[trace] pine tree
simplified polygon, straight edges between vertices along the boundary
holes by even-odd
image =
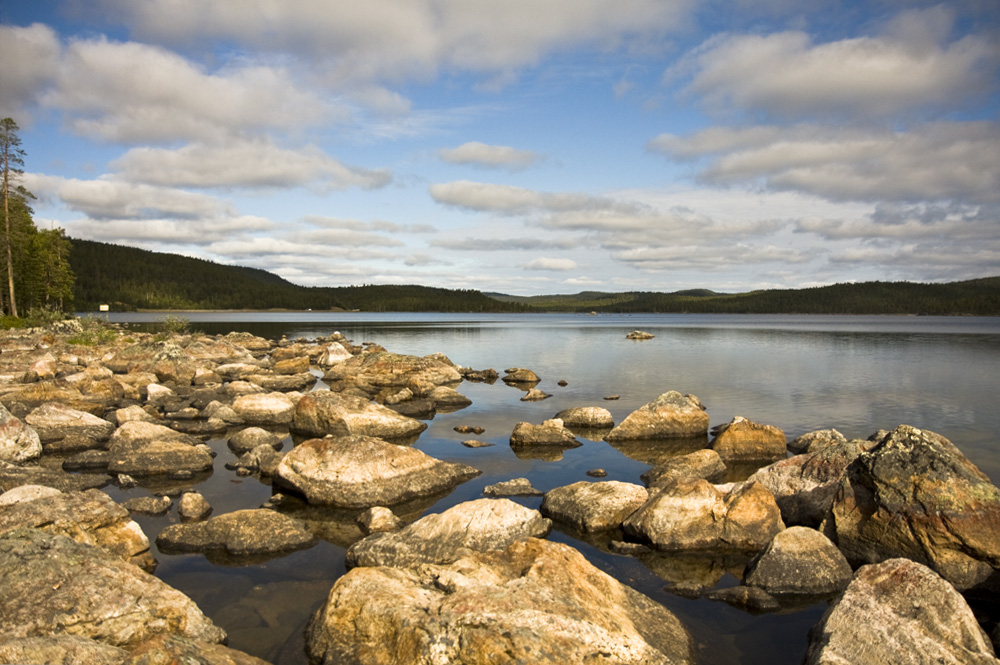
[[[17,133],[19,128],[15,121],[8,117],[0,121],[0,160],[2,160],[2,190],[4,214],[6,261],[10,315],[18,316],[15,293],[15,280],[12,249],[13,241],[11,219],[11,199],[22,195],[17,188],[17,183],[22,173],[19,167],[23,166],[24,151],[21,147],[21,140]]]

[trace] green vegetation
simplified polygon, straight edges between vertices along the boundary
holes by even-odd
[[[95,346],[99,344],[104,344],[112,342],[118,337],[119,331],[117,327],[110,323],[104,318],[96,316],[85,316],[80,319],[81,328],[80,332],[68,338],[67,342],[71,344],[85,346]]]

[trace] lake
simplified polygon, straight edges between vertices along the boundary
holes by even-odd
[[[457,389],[474,401],[471,407],[434,417],[414,446],[433,456],[474,466],[484,472],[421,512],[438,512],[458,503],[481,497],[484,486],[523,476],[543,491],[589,478],[586,471],[599,467],[609,472],[606,479],[640,483],[639,476],[670,451],[662,446],[620,447],[588,439],[556,460],[517,456],[507,444],[516,422],[540,423],[571,406],[601,406],[612,412],[615,422],[670,389],[696,395],[706,407],[713,427],[739,416],[782,428],[789,439],[816,429],[836,428],[849,438],[866,438],[876,430],[907,424],[937,432],[953,441],[996,484],[1000,479],[1000,317],[924,317],[786,315],[753,316],[729,315],[398,314],[294,312],[179,312],[197,330],[220,335],[236,329],[271,338],[313,338],[339,331],[355,343],[374,342],[393,352],[418,355],[442,352],[457,364],[477,369],[527,367],[542,377],[538,387],[553,396],[540,402],[521,402],[522,391],[504,384],[462,383]],[[281,665],[304,664],[302,630],[344,568],[344,531],[330,515],[330,537],[309,550],[251,565],[232,566],[212,562],[201,555],[168,555],[157,552],[157,576],[191,596],[212,619],[230,633],[229,645]],[[737,584],[740,568],[731,562],[684,562],[665,558],[644,560],[610,553],[606,543],[557,529],[548,537],[575,546],[597,567],[662,603],[682,620],[695,638],[700,664],[799,664],[806,647],[808,630],[822,616],[824,603],[790,614],[753,615],[716,602],[676,595],[667,588],[695,569],[717,575],[719,587]],[[271,485],[227,471],[223,465],[234,457],[223,440],[208,442],[219,453],[212,476],[196,486],[219,513],[266,504],[272,493]],[[108,318],[140,329],[156,325],[163,313],[112,313]],[[474,438],[496,444],[488,448],[466,449],[455,425],[483,426],[486,432]],[[151,539],[176,517],[176,508],[165,518],[136,517]],[[107,490],[119,500],[148,493],[144,489]],[[654,334],[653,340],[631,341],[624,336],[636,328]],[[518,499],[523,504],[537,509],[541,499]]]

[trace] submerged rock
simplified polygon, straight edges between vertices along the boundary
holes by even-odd
[[[661,395],[655,400],[632,412],[605,437],[609,441],[682,438],[687,438],[705,435],[708,431],[709,417],[698,399],[689,395],[685,396],[676,391],[670,391]]]
[[[220,551],[235,557],[260,554],[269,554],[292,551],[310,546],[315,542],[315,538],[300,520],[279,513],[270,509],[244,509],[217,516],[203,522],[171,525],[165,528],[156,539],[157,545],[165,551],[180,552],[211,552]]]
[[[367,665],[390,662],[486,663],[498,658],[509,662],[520,661],[536,665],[595,662],[682,665],[694,662],[690,637],[679,621],[665,608],[595,568],[581,554],[569,546],[535,539],[517,541],[503,551],[472,554],[446,566],[428,564],[415,568],[357,567],[336,581],[324,606],[314,615],[306,631],[306,651],[312,662],[331,665],[349,662]]]

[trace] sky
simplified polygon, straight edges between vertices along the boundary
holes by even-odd
[[[261,268],[301,285],[414,284],[526,295],[607,291],[673,291],[698,287],[730,292],[877,280],[942,282],[1000,275],[1000,1],[964,0],[942,4],[917,0],[246,0],[0,0],[0,116],[16,120],[25,153],[23,184],[36,196],[34,220],[39,228],[62,227],[69,236]]]

